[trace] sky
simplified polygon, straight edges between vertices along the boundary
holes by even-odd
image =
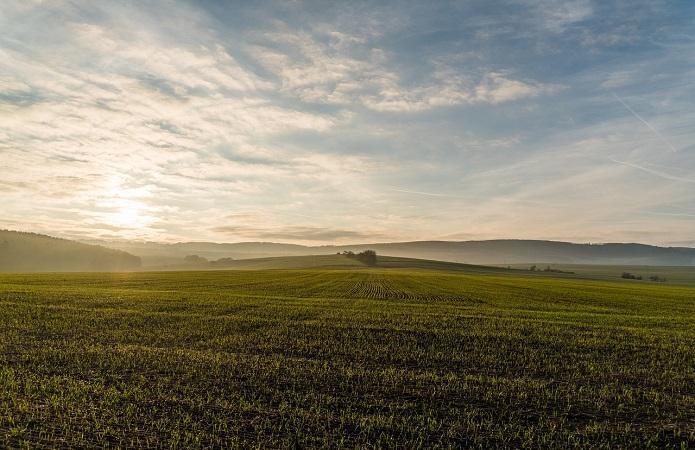
[[[268,241],[307,244],[509,238],[695,246],[695,2],[671,0],[494,0],[450,2],[350,1],[120,1],[2,0],[0,14],[0,227],[84,240],[213,241],[217,242]]]

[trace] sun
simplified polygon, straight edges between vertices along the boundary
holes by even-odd
[[[133,228],[138,227],[140,223],[139,214],[138,208],[134,207],[124,207],[115,214],[113,218],[114,224],[124,227]]]
[[[138,229],[146,227],[150,218],[145,212],[145,208],[143,204],[137,200],[127,199],[118,199],[115,202],[115,211],[108,216],[108,221],[110,225],[122,228]]]

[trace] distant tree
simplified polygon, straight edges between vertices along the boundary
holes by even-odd
[[[543,272],[555,273],[574,274],[574,272],[570,271],[560,270],[562,269],[552,268],[549,264],[547,267],[543,269]]]
[[[373,266],[377,264],[377,255],[375,251],[371,250],[367,250],[356,254],[351,251],[343,251],[342,254],[349,258],[354,258],[367,265]]]
[[[367,265],[372,266],[376,265],[377,263],[377,255],[375,251],[371,250],[366,250],[356,255],[357,259]]]
[[[665,282],[666,280],[667,279],[663,277],[659,277],[658,275],[653,275],[649,277],[650,281],[659,282]]]
[[[529,269],[531,271],[536,271],[537,267],[536,265],[532,265]]]
[[[635,275],[628,272],[623,272],[621,276],[621,278],[625,279],[642,280],[642,276]]]
[[[198,255],[188,255],[184,257],[184,261],[189,264],[204,264],[208,262],[209,261],[205,258]]]
[[[224,257],[218,259],[214,261],[210,261],[210,264],[214,266],[224,266],[231,265],[234,261],[234,259],[230,257]]]

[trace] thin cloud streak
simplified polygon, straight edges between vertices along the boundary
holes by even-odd
[[[677,152],[677,150],[666,137],[655,128],[638,114],[628,105],[615,93],[612,95],[636,118],[646,126],[660,139],[670,148],[672,152]]]
[[[663,213],[648,211],[645,212],[648,214],[661,216],[680,217],[691,217],[695,218],[695,214],[679,213]]]
[[[417,191],[401,189],[393,188],[389,188],[389,190],[397,192],[412,194],[428,196],[437,197],[456,198],[460,198],[460,197],[452,195],[447,194],[435,193],[421,191]]]
[[[662,178],[674,181],[684,182],[689,183],[695,183],[695,179],[692,179],[675,176],[664,172],[655,170],[629,162],[616,160],[617,159],[610,159],[612,162],[643,171]]]

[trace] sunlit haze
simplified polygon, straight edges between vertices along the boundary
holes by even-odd
[[[158,241],[273,241],[305,244],[506,238],[554,239],[582,242],[638,242],[695,246],[695,1],[539,1],[391,2],[53,1],[3,0],[0,15],[0,228],[37,232],[75,239],[142,239]]]

